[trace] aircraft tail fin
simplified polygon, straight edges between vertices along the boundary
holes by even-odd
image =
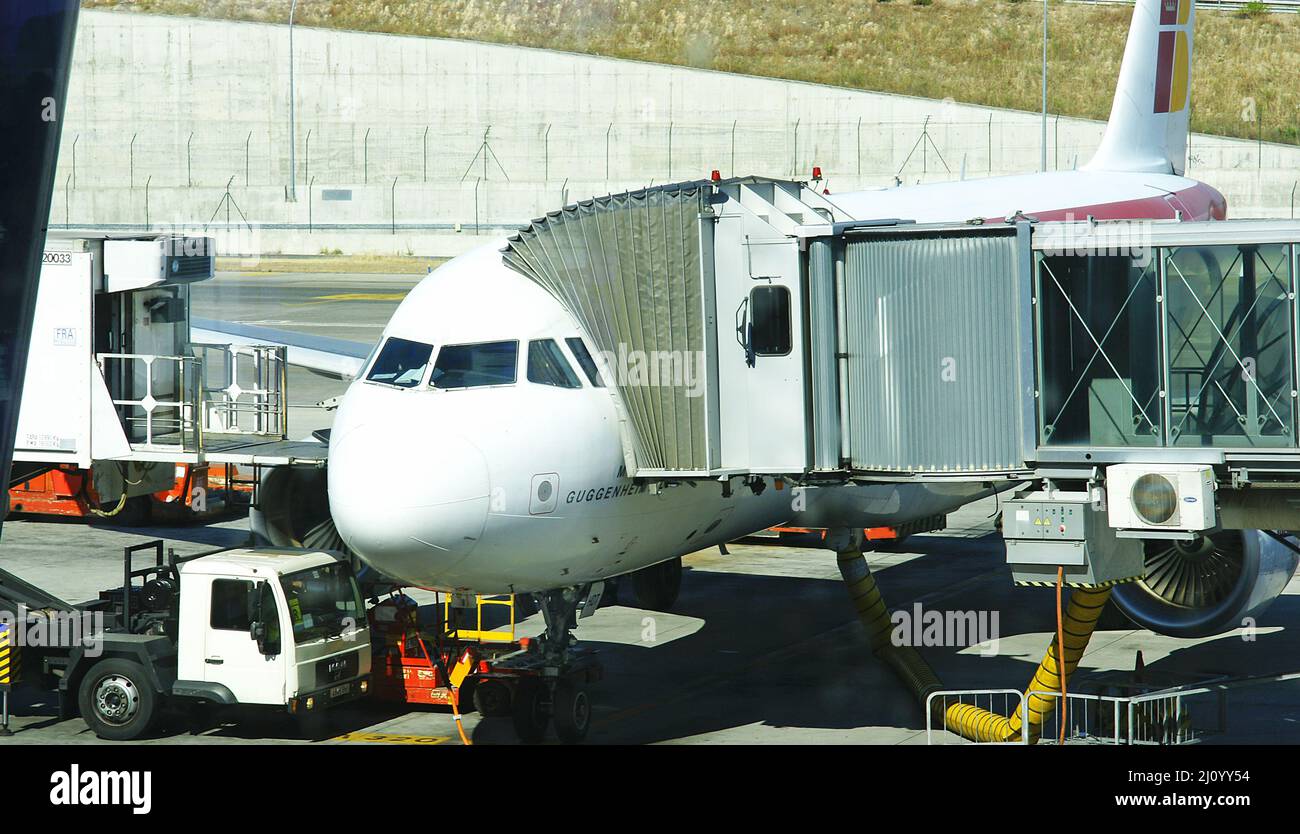
[[[1102,171],[1184,173],[1190,109],[1190,90],[1194,16],[1194,0],[1136,0],[1110,117],[1099,149],[1084,169]]]

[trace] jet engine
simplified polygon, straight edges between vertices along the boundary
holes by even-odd
[[[285,547],[302,547],[331,550],[353,555],[341,538],[330,514],[327,486],[327,473],[324,468],[293,466],[275,466],[264,472],[259,484],[256,504],[250,511],[250,527],[257,543]]]
[[[1111,597],[1117,607],[1135,623],[1157,633],[1178,637],[1206,637],[1241,627],[1247,618],[1257,618],[1279,596],[1295,572],[1300,556],[1291,546],[1297,542],[1291,536],[1281,540],[1264,530],[1223,530],[1189,540],[1149,540],[1145,542],[1146,579],[1115,587]]]

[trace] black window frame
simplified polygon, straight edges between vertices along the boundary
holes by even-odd
[[[580,376],[569,361],[556,339],[551,337],[544,337],[529,340],[527,354],[525,358],[525,378],[529,383],[564,390],[580,390],[583,386]],[[563,385],[533,378],[533,353],[535,346],[549,345],[553,349],[552,362],[558,361],[558,368],[564,372],[573,384],[569,385]]]
[[[593,388],[603,388],[608,387],[600,374],[599,366],[595,362],[593,355],[582,338],[577,336],[564,337],[565,344],[574,358],[583,374],[587,376],[589,382]]]
[[[778,284],[768,284],[754,287],[750,290],[749,302],[750,330],[750,344],[755,356],[786,356],[793,352],[794,342],[792,293],[788,287]],[[758,305],[755,297],[760,293],[775,293],[783,296],[785,316],[784,327],[785,333],[784,350],[763,349],[759,347]]]
[[[518,384],[520,356],[520,339],[494,339],[475,342],[447,344],[441,345],[433,358],[427,388],[442,391],[457,391],[510,386]],[[445,387],[438,385],[434,375],[438,370],[438,363],[442,358],[445,351],[469,348],[483,347],[490,345],[509,345],[513,346],[514,355],[511,367],[512,375],[509,381],[496,382]]]
[[[366,371],[365,381],[371,383],[390,386],[402,389],[418,389],[429,372],[437,350],[435,345],[401,337],[390,336],[383,341]],[[407,346],[427,347],[429,352],[424,364],[424,369],[417,380],[411,383],[400,383],[393,380],[375,379],[374,375],[378,366],[389,346],[397,341]]]
[[[250,608],[250,602],[253,585],[252,580],[224,577],[218,577],[213,580],[209,600],[209,626],[212,630],[225,631],[237,631],[248,632],[252,622],[252,612]],[[227,624],[218,624],[217,619],[218,608],[217,603],[218,590],[219,586],[236,585],[242,586],[239,597],[243,606],[243,616],[242,625],[234,626]],[[223,607],[222,614],[226,613]]]

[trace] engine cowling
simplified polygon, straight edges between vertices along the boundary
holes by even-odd
[[[1282,592],[1300,564],[1300,554],[1262,530],[1226,530],[1188,541],[1149,540],[1145,542],[1146,579],[1115,587],[1111,598],[1122,612],[1139,625],[1157,633],[1178,637],[1207,637],[1237,628],[1248,618],[1257,618]]]
[[[265,470],[260,479],[256,505],[250,509],[250,526],[256,540],[261,544],[285,547],[320,547],[326,549],[338,549],[342,542],[333,526],[328,499],[326,470],[314,467],[276,466]]]

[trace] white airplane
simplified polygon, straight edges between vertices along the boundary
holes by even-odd
[[[691,481],[654,486],[626,478],[614,396],[603,381],[594,342],[556,298],[504,264],[499,241],[454,259],[427,276],[400,304],[368,359],[350,365],[356,372],[336,414],[329,440],[328,509],[339,538],[367,564],[385,576],[416,586],[481,593],[542,592],[577,588],[636,571],[664,602],[675,596],[681,556],[786,522],[821,528],[893,525],[947,512],[989,492],[979,485],[880,484],[808,490],[804,508],[792,507],[792,490],[767,478],[730,490]],[[922,222],[1001,218],[1020,212],[1042,219],[1076,218],[1222,219],[1227,211],[1223,197],[1211,187],[1183,176],[1188,126],[1193,0],[1137,0],[1111,116],[1099,152],[1084,169],[834,195],[834,203],[855,218],[907,218]],[[297,524],[298,529],[317,528],[320,517]],[[264,505],[275,490],[263,490]]]

